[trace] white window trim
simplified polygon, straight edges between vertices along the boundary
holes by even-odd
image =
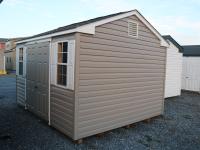
[[[17,46],[16,51],[17,52],[16,57],[16,74],[21,77],[26,77],[26,48],[23,44],[23,46],[18,45],[20,46]],[[19,54],[20,50],[19,52],[20,48],[23,48],[23,73],[21,76],[19,73],[19,62],[21,62],[19,59]]]
[[[56,50],[55,48],[56,53],[54,54],[57,54],[53,57],[55,57],[56,65],[55,70],[55,74],[54,79],[55,77],[54,85],[56,85],[58,87],[71,90],[74,90],[74,74],[75,58],[75,49],[73,49],[71,53],[69,48],[70,48],[70,43],[71,41],[76,41],[74,40],[61,40],[56,42],[55,41],[56,46]],[[64,42],[68,42],[68,51],[67,53],[68,55],[67,63],[62,63],[58,63],[58,45],[59,43],[63,43]],[[57,83],[57,67],[59,64],[62,65],[62,64],[67,66],[67,72],[66,77],[67,75],[66,81],[67,79],[66,84],[67,82],[66,86],[58,84]],[[72,67],[72,70],[70,70],[70,67]],[[74,43],[74,48],[75,48],[75,42]],[[72,60],[72,62],[68,62],[71,60]],[[70,56],[70,52],[71,54]]]
[[[135,21],[131,20],[128,20],[128,36],[136,38],[138,38],[139,28],[139,23]],[[136,36],[131,35],[129,32],[129,23],[135,23],[137,27],[137,30],[136,33],[137,31]]]
[[[58,79],[57,77],[58,77],[57,73],[58,65],[64,65],[68,66],[66,67],[67,69],[69,64],[68,63],[69,58],[68,60],[69,56],[69,42],[67,41],[60,41],[56,42],[56,77],[55,75],[56,79],[56,83],[55,81],[57,87],[58,86],[63,88],[67,88],[67,84],[68,80],[67,78],[68,70],[65,71],[67,71],[66,78],[66,86],[62,85],[61,85],[57,83]],[[68,43],[67,56],[67,63],[59,63],[58,60],[58,52],[59,54],[58,50],[59,46],[58,48],[59,44],[59,43],[63,43],[66,42]]]

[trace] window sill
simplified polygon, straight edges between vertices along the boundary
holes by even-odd
[[[59,87],[63,89],[70,90],[66,87],[68,86],[64,86],[57,84],[55,84],[53,85]]]

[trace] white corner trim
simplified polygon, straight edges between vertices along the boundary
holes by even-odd
[[[160,45],[165,47],[169,47],[169,45],[160,34],[143,16],[136,10],[134,10],[129,12],[128,12],[124,14],[120,14],[116,16],[105,19],[100,21],[96,21],[96,22],[81,26],[74,29],[64,31],[55,33],[42,36],[25,40],[24,40],[17,42],[17,44],[27,42],[34,41],[42,39],[44,39],[52,37],[66,34],[78,32],[90,34],[95,34],[95,27],[103,24],[117,20],[123,18],[128,17],[134,15],[136,15],[140,20],[141,21],[158,37],[160,41]]]
[[[51,55],[52,51],[52,42],[50,38],[50,40],[49,43],[50,41],[49,46],[49,82],[48,80],[49,84],[48,87],[49,85],[48,89],[49,87],[48,92],[48,125],[51,126],[51,61],[52,53]]]

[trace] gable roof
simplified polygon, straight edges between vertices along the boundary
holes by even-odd
[[[160,34],[137,10],[132,10],[130,11],[121,12],[105,16],[92,19],[85,21],[80,22],[65,26],[39,34],[32,36],[24,40],[18,42],[16,43],[20,43],[32,41],[36,41],[38,40],[50,38],[56,36],[72,33],[78,32],[90,34],[95,34],[95,27],[109,22],[117,20],[123,18],[128,17],[132,15],[136,15],[140,20],[142,22],[157,36],[161,43],[161,47],[162,46],[168,47],[168,44]]]
[[[200,56],[200,45],[185,45],[183,46],[182,46],[184,50],[183,55],[184,56]]]
[[[170,35],[163,35],[162,37],[166,40],[168,40],[174,44],[174,45],[180,50],[178,51],[183,53],[183,47],[182,46],[178,44],[178,42],[173,39]]]

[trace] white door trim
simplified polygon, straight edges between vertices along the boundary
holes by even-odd
[[[50,38],[50,40],[49,43],[50,41],[49,46],[49,85],[48,100],[48,124],[50,127],[51,123],[51,117],[50,112],[51,114],[50,110],[51,106],[50,101],[51,103],[50,98],[51,92],[50,94],[51,89],[50,91],[51,85],[51,53],[52,49],[51,51],[52,47],[52,41]]]

